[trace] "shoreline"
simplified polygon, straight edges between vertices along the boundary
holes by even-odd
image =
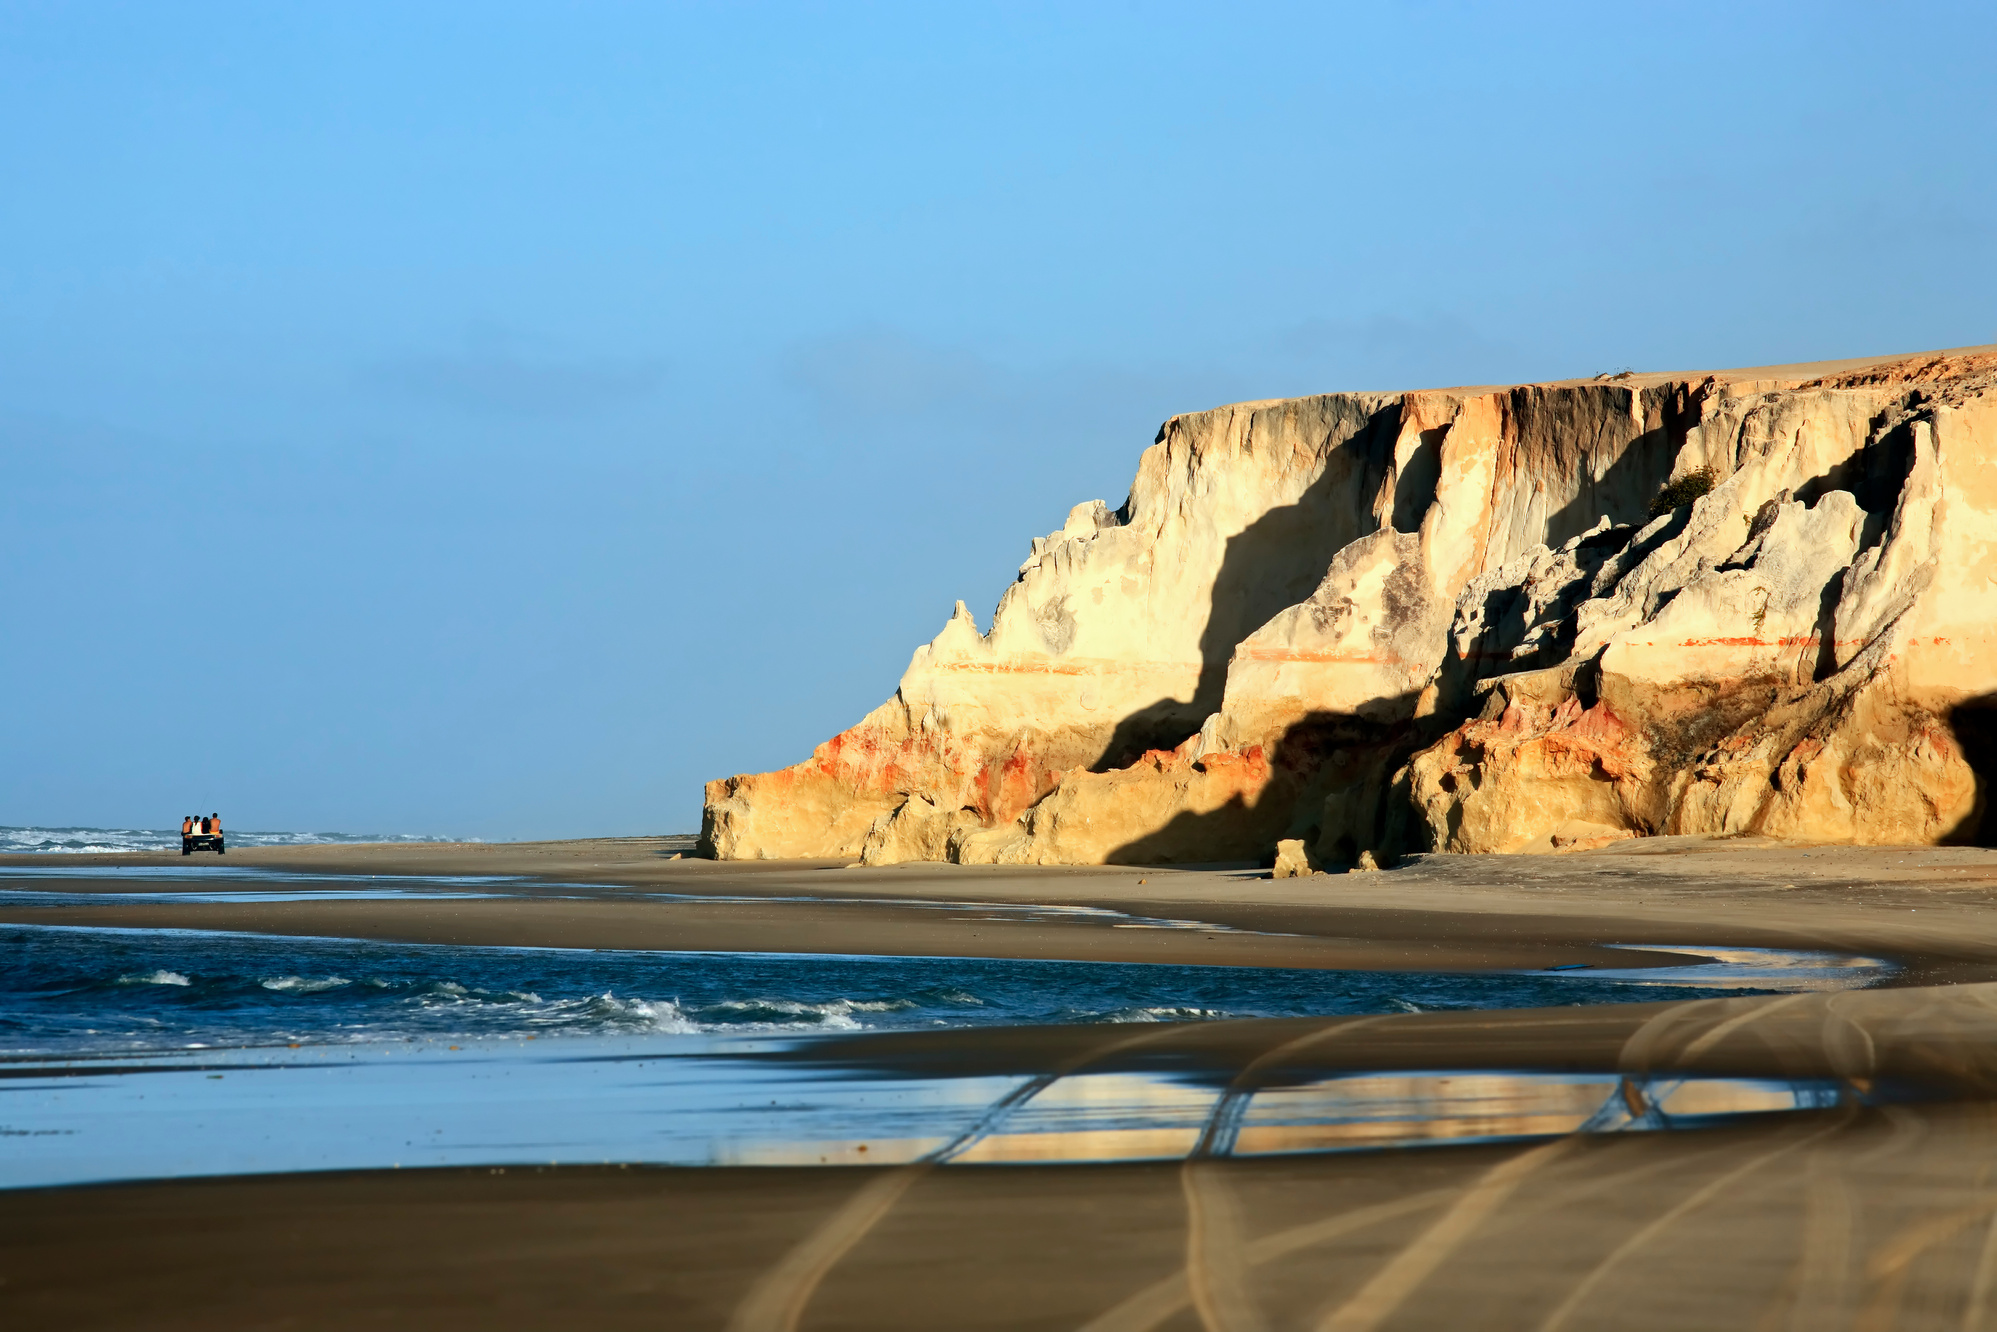
[[[0,856],[0,888],[63,894],[147,893],[147,901],[28,907],[0,900],[0,923],[220,929],[400,942],[710,952],[812,953],[1400,970],[1530,969],[1563,964],[1630,965],[1635,959],[1606,945],[1775,947],[1884,956],[1903,967],[1891,985],[1997,980],[1997,851],[1975,848],[1808,847],[1751,839],[1669,838],[1559,856],[1422,856],[1389,871],[1275,880],[1260,870],[1157,867],[974,867],[922,864],[866,869],[835,862],[718,862],[666,857],[657,838],[514,844],[391,844],[265,848],[219,860],[125,853],[51,862],[48,855]],[[227,903],[168,901],[174,894],[216,892],[213,870],[376,876],[386,888],[412,876],[507,876],[502,896]],[[93,878],[89,871],[198,870],[197,882]]]

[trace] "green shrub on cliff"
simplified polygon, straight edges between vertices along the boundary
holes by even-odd
[[[1668,482],[1651,501],[1648,512],[1652,519],[1689,504],[1712,490],[1718,478],[1712,467],[1699,467]]]

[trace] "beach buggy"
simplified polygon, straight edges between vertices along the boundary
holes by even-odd
[[[200,850],[211,850],[218,855],[226,854],[226,847],[218,813],[204,818],[191,815],[183,820],[181,853],[186,856]]]

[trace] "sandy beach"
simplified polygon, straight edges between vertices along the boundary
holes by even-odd
[[[1676,1135],[1220,1164],[869,1170],[470,1170],[204,1181],[65,1191],[11,1199],[0,1215],[10,1325],[72,1328],[709,1328],[912,1329],[1489,1328],[1493,1329],[1940,1328],[1987,1327],[1994,1197],[1986,1173],[1997,1125],[1980,1105]]]
[[[1228,1328],[1971,1328],[1985,1326],[1997,1278],[1997,1041],[1996,853],[1983,850],[1788,847],[1748,840],[1658,840],[1562,857],[1425,857],[1391,872],[1273,881],[1257,870],[1019,870],[692,861],[663,841],[268,849],[227,861],[294,873],[531,876],[524,894],[492,898],[8,907],[0,921],[247,930],[426,942],[1050,958],[1302,967],[1470,969],[1632,962],[1621,948],[1716,944],[1860,952],[1901,964],[1887,987],[1859,991],[1508,1012],[862,1035],[814,1043],[799,1057],[865,1074],[924,1071],[1067,1075],[1171,1058],[1246,1090],[1308,1070],[1382,1075],[1436,1069],[1488,1076],[1548,1068],[1651,1080],[1809,1078],[1852,1090],[1832,1109],[1723,1122],[1696,1132],[1521,1137],[1518,1143],[1146,1163],[865,1168],[601,1168],[366,1171],[17,1190],[0,1194],[0,1309],[11,1326],[116,1327]],[[19,856],[10,887],[116,893],[122,882]],[[180,857],[105,857],[88,866],[181,865]],[[1122,916],[1031,914],[1027,906],[1102,908]],[[1901,1087],[1885,1104],[1859,1093]]]
[[[323,901],[0,907],[0,922],[220,929],[455,944],[999,957],[1317,967],[1475,969],[1631,961],[1602,944],[1711,943],[1884,952],[1903,965],[1902,984],[1997,979],[1997,851],[1980,848],[1799,847],[1748,838],[1654,838],[1563,857],[1420,856],[1389,872],[1275,880],[1252,866],[1207,869],[1096,867],[1000,868],[921,864],[862,869],[839,862],[715,862],[681,857],[682,839],[609,839],[579,842],[288,847],[230,853],[226,867],[381,877],[384,887],[404,876],[521,876],[546,897],[354,902]],[[951,903],[1096,908],[1226,930],[1119,928],[1109,920],[935,910]],[[122,890],[117,880],[33,876],[50,857],[0,857],[14,887],[97,894]],[[188,867],[179,855],[90,856],[88,868]],[[149,896],[174,885],[145,882]]]

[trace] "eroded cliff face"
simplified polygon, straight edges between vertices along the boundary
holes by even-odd
[[[1351,863],[1361,852],[1554,850],[1655,833],[1753,831],[1794,838],[1892,843],[1974,838],[1982,820],[1982,750],[1997,749],[1997,630],[1997,354],[1915,357],[1827,377],[1663,376],[1398,395],[1349,394],[1239,405],[1171,419],[1145,454],[1125,506],[1077,505],[1060,531],[1038,540],[983,635],[961,603],[936,640],[918,649],[894,697],[794,768],[709,783],[703,837],[711,855],[1017,863],[1188,862],[1266,859],[1279,839],[1302,838],[1320,865]],[[1648,509],[1666,481],[1703,469],[1715,478],[1710,492],[1654,519]]]

